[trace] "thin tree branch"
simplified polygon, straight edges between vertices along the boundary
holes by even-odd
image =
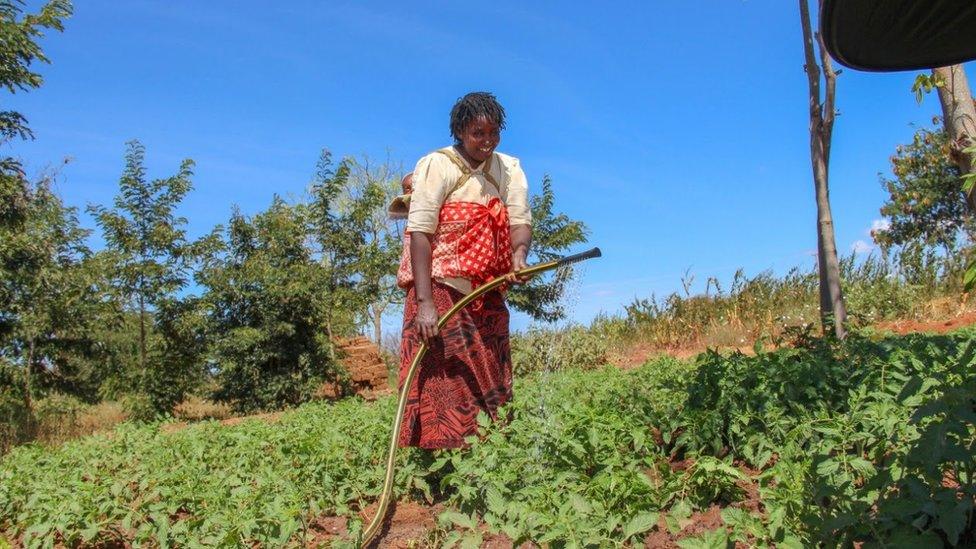
[[[824,159],[825,165],[829,166],[832,138],[832,131],[836,114],[835,103],[836,73],[833,69],[831,59],[824,46],[822,37],[818,32],[816,36],[819,46],[820,57],[823,70],[826,89],[826,94],[822,114],[823,141]]]
[[[811,125],[811,131],[815,127],[819,127],[822,122],[820,99],[820,71],[814,53],[809,8],[806,0],[799,0],[799,4],[804,45],[805,62],[804,69],[807,75],[810,92],[809,104]]]

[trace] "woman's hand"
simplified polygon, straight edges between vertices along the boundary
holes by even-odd
[[[512,266],[513,272],[506,275],[508,281],[515,284],[522,284],[531,279],[531,276],[517,276],[515,273],[528,267],[527,262],[527,252],[525,247],[518,247],[512,254]]]
[[[430,339],[437,335],[437,326],[438,314],[433,299],[431,268],[432,258],[431,234],[414,231],[411,234],[410,250],[411,256],[411,265],[414,277],[414,289],[418,307],[417,314],[414,321],[417,333],[425,343],[430,343]]]
[[[415,320],[416,329],[424,343],[429,345],[431,339],[437,335],[437,325],[438,317],[437,310],[431,298],[424,300],[418,300],[418,311]]]
[[[512,247],[512,264],[513,272],[508,274],[506,277],[509,282],[515,284],[522,284],[531,279],[531,276],[516,276],[515,272],[527,268],[527,256],[531,241],[531,229],[530,225],[519,224],[521,225],[513,225],[510,230]]]

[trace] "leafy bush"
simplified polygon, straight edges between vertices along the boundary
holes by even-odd
[[[485,425],[487,435],[468,450],[446,453],[439,461],[450,461],[454,470],[440,482],[452,495],[450,501],[465,514],[475,513],[494,530],[506,533],[517,545],[526,539],[541,543],[574,540],[583,545],[608,546],[647,531],[656,524],[656,512],[667,507],[681,490],[681,474],[672,471],[657,447],[650,425],[680,401],[680,394],[672,390],[689,367],[667,359],[632,374],[611,368],[585,372],[575,369],[522,381],[508,410],[512,417],[510,423]]]
[[[78,417],[86,407],[84,403],[71,396],[55,393],[35,402],[35,415],[37,423],[37,438],[44,442],[59,442],[64,440],[75,433],[77,429]]]
[[[63,539],[65,544],[93,545],[123,539],[140,544],[173,544],[212,547],[249,545],[248,540],[267,546],[280,546],[290,539],[300,543],[311,519],[322,513],[353,515],[358,508],[357,501],[376,498],[384,468],[383,455],[393,407],[392,399],[368,406],[353,398],[334,405],[311,404],[271,422],[250,420],[228,428],[209,421],[172,433],[164,433],[158,424],[122,425],[110,437],[96,436],[69,443],[55,450],[30,445],[14,450],[0,465],[0,530],[23,539],[28,547],[43,545],[44,540]],[[416,453],[407,451],[407,462],[397,473],[397,494],[407,494],[418,475]]]
[[[125,395],[121,398],[122,408],[131,420],[139,422],[147,422],[152,421],[160,417],[158,410],[150,396],[138,393],[130,393]]]
[[[561,370],[568,368],[591,369],[606,364],[608,347],[606,340],[595,333],[577,325],[559,330],[551,330],[534,328],[517,335],[511,339],[513,367],[516,375],[522,375],[532,372]]]
[[[33,436],[33,418],[26,404],[21,375],[17,369],[0,358],[0,455],[6,453],[9,449]]]
[[[874,341],[856,337],[842,345],[786,350],[749,357],[737,354],[727,358],[711,353],[701,356],[695,381],[689,386],[687,407],[671,426],[678,434],[674,446],[682,452],[718,455],[730,452],[758,467],[769,467],[764,474],[767,505],[782,506],[784,515],[817,542],[844,545],[873,540],[919,546],[939,543],[964,545],[973,542],[976,447],[976,418],[972,415],[976,382],[976,340],[970,332],[953,336],[912,336]]]

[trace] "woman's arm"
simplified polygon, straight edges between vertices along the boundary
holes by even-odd
[[[408,216],[407,229],[411,237],[410,244],[411,264],[415,294],[418,308],[415,324],[418,333],[424,342],[437,335],[437,312],[432,295],[432,235],[437,230],[439,212],[449,189],[448,177],[445,173],[445,163],[449,165],[449,161],[444,159],[442,154],[429,154],[419,160],[413,172],[413,189]]]
[[[432,295],[432,250],[430,234],[413,230],[410,234],[410,249],[414,288],[418,307],[418,311],[415,321],[417,331],[424,342],[437,335],[437,324],[438,316]]]
[[[510,229],[512,248],[512,261],[513,271],[517,271],[528,267],[527,262],[527,256],[531,242],[531,225],[526,224],[512,225]],[[532,277],[513,277],[512,282],[524,283]]]
[[[507,168],[509,180],[505,188],[504,200],[509,213],[512,250],[512,261],[513,271],[518,271],[527,267],[527,258],[532,236],[531,225],[531,209],[529,204],[528,181],[518,159],[507,157],[511,163]],[[510,281],[516,283],[525,283],[530,277],[517,277],[511,276]]]

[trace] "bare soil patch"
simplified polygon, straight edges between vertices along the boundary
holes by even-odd
[[[612,351],[609,357],[609,362],[625,370],[638,367],[654,358],[666,356],[682,360],[692,359],[709,349],[704,347],[661,348],[649,343],[639,342],[620,350]],[[751,344],[747,346],[719,347],[713,348],[720,352],[739,352],[746,355],[756,354]]]
[[[932,333],[943,334],[957,329],[976,324],[976,311],[970,311],[948,319],[930,320],[926,321],[910,320],[902,320],[881,322],[875,325],[878,330],[888,332],[892,332],[899,335],[905,335],[911,333]]]
[[[436,516],[444,510],[442,503],[428,506],[408,501],[396,501],[391,503],[377,536],[368,547],[373,548],[405,549],[418,546],[436,525]],[[315,520],[312,524],[310,536],[306,541],[306,547],[316,547],[343,539],[348,539],[348,526],[346,517],[323,516]],[[365,524],[372,519],[378,507],[378,503],[374,503],[358,513]]]

